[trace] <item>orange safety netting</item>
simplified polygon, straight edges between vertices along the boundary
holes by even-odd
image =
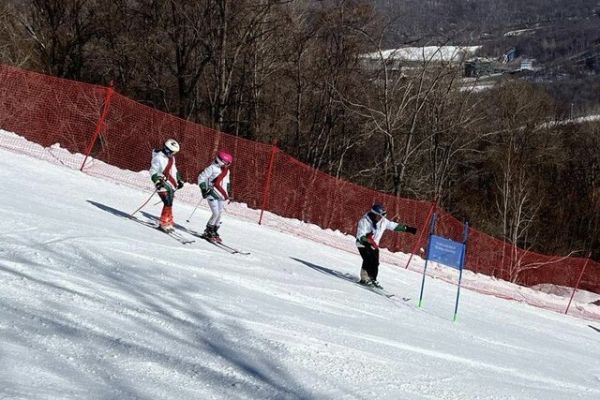
[[[394,197],[335,178],[308,166],[272,146],[225,134],[153,109],[120,95],[110,88],[61,79],[0,65],[0,128],[20,135],[48,149],[57,144],[71,152],[90,156],[83,167],[76,159],[58,155],[54,161],[136,187],[152,187],[149,180],[132,179],[130,174],[116,175],[103,169],[96,160],[130,171],[148,170],[151,150],[160,146],[167,137],[174,137],[183,149],[177,157],[178,167],[188,182],[195,182],[199,172],[210,163],[219,149],[226,148],[233,154],[235,162],[232,167],[233,200],[246,204],[249,209],[264,210],[280,216],[299,220],[327,229],[353,234],[358,220],[375,200],[385,203],[390,219],[418,227],[419,235],[390,235],[383,237],[382,246],[394,251],[413,253],[426,246],[430,219],[434,208],[432,203]],[[580,288],[600,293],[600,263],[583,258],[549,256],[525,251],[471,228],[467,248],[466,266],[469,270],[528,286],[544,283],[575,287],[582,272]],[[462,242],[463,223],[442,210],[437,209],[437,234]],[[42,158],[48,158],[46,151],[33,148],[17,150]],[[178,199],[194,204],[199,200],[197,196],[184,191]],[[306,237],[312,237],[309,229],[298,229],[293,232]]]

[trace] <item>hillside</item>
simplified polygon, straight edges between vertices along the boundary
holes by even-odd
[[[440,200],[441,207],[493,237],[537,253],[558,256],[591,254],[593,261],[600,261],[600,197],[596,195],[597,123],[527,137],[532,143],[512,149],[504,145],[519,135],[519,127],[600,114],[599,58],[600,22],[597,0],[497,1],[362,0],[344,1],[256,1],[154,2],[150,10],[145,2],[59,1],[9,0],[0,4],[0,68],[5,75],[0,120],[12,120],[16,114],[24,124],[49,122],[44,110],[25,103],[17,114],[13,107],[32,95],[56,116],[74,110],[72,100],[85,107],[86,98],[65,96],[66,105],[40,85],[53,79],[36,79],[31,71],[72,81],[55,81],[55,94],[72,94],[73,81],[113,88],[114,93],[186,121],[266,145],[276,144],[282,152],[321,172],[376,191],[418,201]],[[412,65],[399,74],[388,74],[377,61],[366,68],[362,55],[382,49],[443,45],[481,47],[476,59],[464,65]],[[162,132],[162,124],[111,102],[106,128],[128,136],[145,121],[145,134]],[[523,204],[510,196],[523,190],[501,191],[509,160],[521,160],[517,169],[526,172],[527,189],[537,196],[525,206],[526,221],[507,214],[521,212],[498,204]],[[85,123],[91,115],[77,115],[72,123]],[[517,55],[509,65],[502,62],[506,54]],[[549,224],[564,227],[558,231],[548,229]],[[380,86],[382,78],[396,81]]]
[[[599,103],[597,77],[600,72],[600,4],[595,0],[553,0],[522,2],[513,0],[492,1],[488,0],[458,0],[449,2],[412,0],[400,2],[387,0],[379,0],[376,7],[384,14],[390,16],[390,24],[386,37],[386,46],[393,48],[416,42],[425,45],[452,43],[466,46],[481,45],[479,56],[500,59],[509,49],[514,49],[519,58],[534,60],[535,74],[528,73],[523,78],[542,85],[557,100],[560,114],[581,116],[596,110]]]
[[[597,19],[600,11],[600,6],[596,0],[542,0],[526,2],[515,0],[455,0],[450,2],[410,0],[403,1],[391,0],[375,0],[376,8],[385,14],[396,17],[391,25],[393,32],[410,37],[449,38],[453,40],[481,40],[497,38],[510,31],[527,31],[554,26],[560,27],[569,21],[579,22]],[[389,35],[388,40],[397,40],[398,36]]]
[[[230,255],[202,241],[184,247],[164,234],[123,218],[147,199],[147,193],[2,149],[0,153],[0,174],[6,189],[1,192],[3,244],[0,253],[0,358],[0,398],[5,399],[421,399],[553,400],[596,399],[600,396],[599,323],[463,290],[458,322],[451,322],[456,287],[442,280],[427,278],[424,307],[415,306],[421,281],[420,273],[384,264],[379,278],[389,291],[413,300],[389,300],[353,284],[361,260],[357,254],[338,250],[273,229],[228,216],[221,232],[227,242],[250,251],[251,256]],[[200,230],[209,214],[201,206],[189,225],[184,223],[193,207],[177,203],[174,217],[185,226]],[[159,207],[150,203],[141,216],[157,215]],[[485,285],[484,277],[470,276],[471,283]],[[352,241],[334,233],[322,233]]]

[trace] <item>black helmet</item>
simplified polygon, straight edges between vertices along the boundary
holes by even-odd
[[[372,213],[380,216],[385,217],[387,213],[384,206],[382,204],[378,203],[374,203],[370,211]]]

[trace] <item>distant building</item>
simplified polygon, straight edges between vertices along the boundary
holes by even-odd
[[[506,64],[512,62],[518,55],[516,48],[513,47],[503,54],[502,59],[501,59],[503,64],[504,63]]]
[[[536,60],[531,58],[523,58],[521,61],[520,66],[520,70],[523,71],[535,71],[536,69],[534,65],[534,64]]]
[[[361,55],[361,58],[366,68],[375,69],[381,67],[382,61],[392,70],[400,70],[404,66],[408,66],[427,62],[461,64],[468,57],[477,51],[482,46],[427,46],[425,47],[409,47],[394,49],[390,49]]]
[[[493,74],[496,70],[496,65],[497,61],[493,59],[487,58],[481,58],[480,57],[476,58],[470,59],[465,62],[464,71],[464,77],[477,77],[489,75]]]

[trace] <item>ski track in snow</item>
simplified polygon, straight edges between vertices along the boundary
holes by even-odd
[[[413,300],[388,299],[355,285],[361,257],[228,216],[221,231],[226,243],[252,252],[250,256],[231,255],[201,240],[185,247],[162,233],[137,224],[123,217],[148,197],[146,193],[0,149],[0,176],[11,191],[2,192],[0,273],[0,399],[300,399],[513,400],[528,399],[561,400],[600,398],[600,332],[588,321],[468,291],[462,291],[458,322],[452,322],[456,287],[436,279],[427,279],[423,307],[417,308],[421,274],[383,264],[379,276],[387,291]],[[187,228],[200,231],[208,216],[207,209],[200,208]],[[174,214],[180,224],[193,207],[175,202]],[[161,208],[151,204],[143,211],[157,216]]]

